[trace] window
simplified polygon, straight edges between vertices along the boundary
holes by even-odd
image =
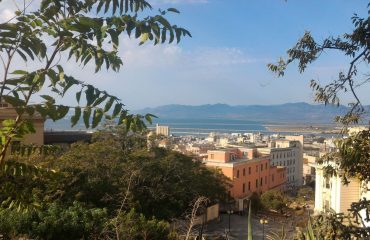
[[[248,169],[249,174],[251,174],[251,167],[249,167],[249,171]]]
[[[243,176],[247,175],[246,174],[245,168],[243,168]]]
[[[248,189],[250,192],[251,188],[251,182],[249,180],[248,185]]]
[[[261,171],[263,171],[263,164],[261,164]]]
[[[265,184],[267,184],[267,176],[265,176]]]
[[[210,158],[213,159],[214,159],[214,154],[211,154]]]
[[[243,183],[243,193],[245,193],[245,183]]]
[[[260,181],[260,185],[262,188],[263,182],[263,178],[261,176]]]
[[[265,163],[265,169],[267,169],[267,163]]]
[[[256,172],[258,172],[258,164],[256,167]]]
[[[239,170],[237,170],[237,178],[239,178]]]
[[[274,174],[272,174],[272,182],[274,182]]]
[[[258,179],[256,179],[256,188],[258,188]]]

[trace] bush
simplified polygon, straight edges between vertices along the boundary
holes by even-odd
[[[279,211],[283,210],[286,206],[287,202],[287,200],[283,193],[281,191],[277,190],[270,190],[268,191],[267,191],[261,195],[261,202],[263,206],[267,209],[271,209]]]
[[[252,202],[251,205],[253,211],[257,211],[265,209],[264,208],[263,204],[261,202],[260,196],[256,193],[254,191],[250,198],[251,202]]]
[[[137,213],[133,208],[131,211],[126,213],[123,213],[118,216],[118,227],[120,238],[128,240],[142,240],[146,239],[157,240],[161,240],[170,239],[170,227],[168,222],[158,220],[155,218],[148,219],[142,214]]]
[[[304,187],[300,189],[299,190],[297,196],[299,199],[310,200],[314,199],[314,192],[312,188],[308,187]]]
[[[75,202],[72,206],[64,207],[55,203],[47,205],[41,209],[28,212],[20,212],[16,210],[4,209],[0,209],[0,232],[6,239],[14,239],[16,236],[25,235],[32,238],[43,239],[85,239],[97,237],[102,232],[108,221],[108,216],[105,209],[99,209],[95,208],[89,209],[79,203]]]

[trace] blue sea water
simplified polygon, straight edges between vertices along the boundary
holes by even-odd
[[[152,124],[148,126],[149,130],[155,128],[156,124],[169,126],[171,134],[178,136],[186,136],[190,135],[197,136],[205,136],[212,132],[219,133],[247,133],[258,132],[266,134],[272,134],[277,133],[269,131],[265,125],[272,124],[276,126],[281,125],[290,125],[288,124],[276,124],[268,122],[244,120],[228,119],[192,119],[194,118],[182,119],[154,118]],[[45,124],[45,128],[47,131],[54,130],[87,130],[81,120],[73,129],[70,125],[70,120],[64,119],[53,123],[51,120],[47,120]],[[305,132],[299,133],[301,132],[278,132],[281,134],[299,134],[310,135],[310,133]],[[321,136],[330,136],[327,134],[317,134]]]
[[[156,124],[162,125],[169,126],[172,134],[176,135],[197,134],[195,135],[209,134],[210,132],[227,133],[234,133],[257,132],[267,132],[264,122],[250,121],[246,120],[224,119],[154,119],[153,124],[147,127],[154,128]]]

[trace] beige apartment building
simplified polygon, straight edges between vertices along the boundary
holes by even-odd
[[[32,134],[27,134],[22,141],[25,144],[34,144],[40,146],[44,144],[44,118],[35,113],[33,116],[30,116],[25,114],[22,116],[26,119],[28,119],[32,120],[34,128],[35,128],[36,132]],[[14,108],[10,104],[6,103],[2,102],[4,103],[0,103],[0,120],[1,122],[8,119],[16,119],[17,115],[17,114]]]
[[[333,176],[329,177],[324,175],[324,168],[327,164],[322,165],[316,165],[316,174],[315,197],[315,212],[321,212],[332,211],[338,213],[347,213],[350,207],[352,202],[356,202],[360,199],[362,194],[361,187],[361,182],[357,179],[350,179],[350,183],[347,185],[343,184],[341,179],[341,175]],[[331,165],[335,165],[332,162]]]
[[[156,135],[162,135],[168,137],[170,134],[170,130],[169,126],[160,126],[158,123],[156,126]]]
[[[325,166],[329,165],[336,169],[339,167],[333,162],[327,162],[322,164],[316,164],[315,167],[316,176],[315,177],[315,205],[314,209],[316,213],[323,212],[348,213],[348,210],[353,202],[357,202],[361,199],[370,199],[370,184],[366,185],[366,183],[360,181],[359,179],[355,178],[348,179],[350,183],[346,184],[343,183],[341,178],[342,176],[340,170],[338,172],[335,176],[326,176],[324,170]],[[360,214],[362,218],[363,222],[366,227],[370,227],[370,221],[366,221],[366,214],[364,210]],[[350,134],[354,134],[366,129],[359,127],[350,129]],[[319,154],[322,155],[326,153],[322,152]],[[331,151],[335,150],[334,147]]]

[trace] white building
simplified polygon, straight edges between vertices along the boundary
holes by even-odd
[[[361,196],[361,184],[359,180],[355,179],[350,179],[350,184],[346,185],[342,183],[341,174],[337,174],[337,176],[324,176],[324,168],[327,164],[322,165],[316,165],[316,175],[315,198],[315,212],[321,212],[332,211],[338,213],[347,213],[347,211],[350,207],[351,203],[359,200]]]
[[[156,135],[170,136],[168,135],[170,135],[170,131],[169,126],[160,126],[158,123],[156,126]]]
[[[361,199],[370,199],[370,184],[367,185],[363,182],[356,178],[348,179],[349,183],[345,185],[342,181],[342,173],[338,170],[336,176],[325,176],[324,168],[329,165],[336,169],[338,169],[338,165],[333,162],[329,162],[331,163],[318,164],[315,166],[316,174],[315,197],[315,212],[324,212],[329,211],[337,213],[342,213],[346,214],[350,208],[352,203],[357,202]],[[365,221],[366,217],[365,210],[359,213],[361,214],[363,222],[366,227],[370,227],[370,221]],[[354,134],[365,129],[361,128],[352,128],[350,132],[352,134]],[[335,139],[331,140],[334,146]]]
[[[310,182],[315,180],[315,172],[316,162],[318,157],[317,156],[313,156],[305,153],[303,155],[303,173],[304,183],[306,184]]]
[[[282,166],[286,168],[287,182],[287,186],[301,186],[303,183],[303,142],[304,138],[302,134],[299,136],[286,136],[285,139],[278,139],[274,140],[269,143],[267,148],[258,148],[258,151],[265,154],[270,154],[270,166]]]

